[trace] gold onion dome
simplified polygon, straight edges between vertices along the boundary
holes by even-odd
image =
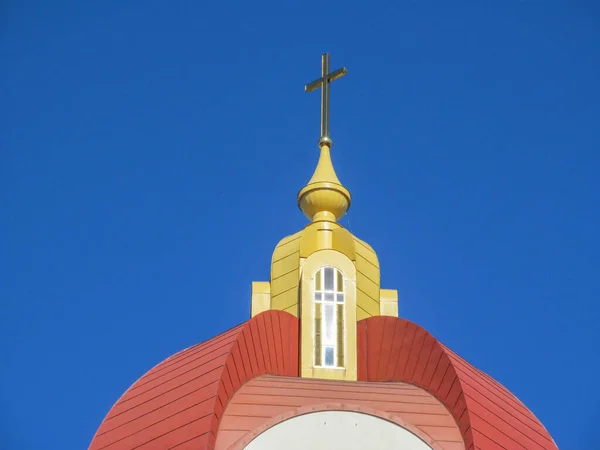
[[[318,163],[314,173],[307,185],[302,188],[298,194],[298,206],[309,220],[316,221],[324,220],[334,222],[344,216],[351,204],[351,194],[340,182],[335,172],[331,159],[330,151],[331,145],[331,140],[326,138],[322,138],[319,143],[321,149]]]

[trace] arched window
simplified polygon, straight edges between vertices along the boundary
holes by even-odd
[[[322,267],[316,273],[314,279],[314,285],[315,349],[315,366],[322,367],[344,367],[344,304],[345,300],[344,277],[340,271],[332,267]]]

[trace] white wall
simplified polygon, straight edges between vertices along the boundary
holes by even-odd
[[[393,423],[380,418],[360,413],[345,411],[322,411],[294,417],[274,426],[258,436],[244,448],[248,450],[331,450],[339,449],[348,450],[381,450],[385,449],[404,450],[431,450],[431,447],[407,430]]]

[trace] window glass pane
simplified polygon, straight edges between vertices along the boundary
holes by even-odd
[[[344,294],[338,294],[340,293],[336,294],[337,298],[337,302],[339,303],[343,303],[344,301]]]
[[[320,301],[318,302],[322,301],[322,293],[318,292],[319,293],[315,293],[315,301]]]
[[[322,349],[322,337],[321,339],[322,334],[321,329],[322,326],[321,311],[322,306],[319,304],[315,306],[315,365],[320,366],[322,363],[322,357],[321,353]]]
[[[337,292],[343,292],[344,283],[343,282],[343,276],[341,272],[336,270],[337,276],[337,284],[336,289],[337,287]]]
[[[322,290],[321,270],[322,269],[320,269],[316,272],[315,277],[315,290]]]
[[[334,294],[332,293],[325,293],[325,301],[329,302],[333,302],[334,300]]]
[[[324,270],[325,280],[325,290],[332,291],[333,291],[334,287],[334,269],[330,267],[326,267]]]
[[[344,366],[344,306],[345,305],[341,304],[336,305],[337,311],[336,317],[337,337],[337,359],[336,364],[339,368]]]
[[[334,348],[329,346],[325,348],[325,360],[324,365],[330,367],[334,366]]]
[[[327,345],[331,345],[335,344],[335,341],[334,306],[333,304],[324,304],[324,343]]]

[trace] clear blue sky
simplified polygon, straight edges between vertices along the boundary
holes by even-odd
[[[332,69],[346,64],[349,74],[332,85],[333,160],[341,180],[353,192],[353,206],[343,224],[374,247],[380,257],[383,287],[399,289],[401,315],[425,327],[448,346],[511,389],[544,423],[562,449],[600,448],[591,430],[600,420],[597,345],[600,341],[600,151],[600,8],[592,1],[406,2],[236,2],[4,1],[0,13],[0,220],[0,446],[4,449],[85,449],[110,406],[144,372],[174,352],[211,337],[249,318],[251,281],[268,280],[271,254],[278,240],[306,224],[295,203],[297,191],[306,183],[316,163],[319,128],[319,93],[304,93],[303,85],[319,76],[321,52],[332,53]]]

